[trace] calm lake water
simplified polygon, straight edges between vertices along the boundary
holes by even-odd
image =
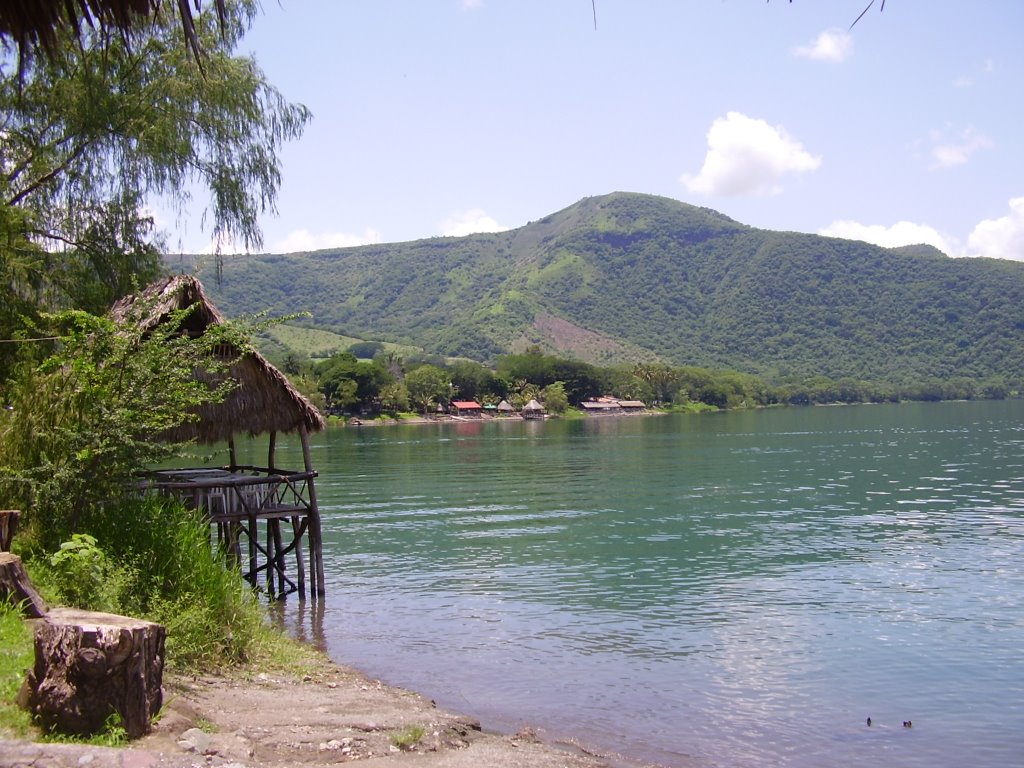
[[[787,409],[723,414],[332,430],[313,438],[325,532],[327,586],[322,637],[332,657],[384,680],[419,691],[445,707],[480,717],[485,727],[507,730],[540,725],[547,738],[565,737],[666,766],[1024,766],[1024,401]],[[279,448],[279,465],[302,465],[297,446]],[[305,633],[296,599],[286,611]]]

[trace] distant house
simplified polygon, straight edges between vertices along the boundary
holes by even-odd
[[[466,418],[482,418],[482,406],[475,401],[453,401],[451,404],[454,415]]]
[[[531,399],[523,408],[521,413],[524,419],[544,419],[544,407],[535,399]]]
[[[585,413],[595,415],[605,415],[609,414],[620,413],[622,409],[617,401],[612,401],[607,398],[603,398],[600,400],[585,401],[580,404]]]
[[[514,414],[514,408],[504,399],[497,405],[496,409],[499,416],[510,416]]]
[[[633,413],[642,411],[646,409],[646,405],[643,401],[633,400],[622,400],[618,402],[618,404],[623,412]]]

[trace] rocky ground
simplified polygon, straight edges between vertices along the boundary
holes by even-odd
[[[512,735],[486,733],[475,720],[441,710],[420,696],[381,683],[326,661],[321,669],[300,679],[285,673],[260,673],[250,677],[165,678],[165,707],[153,733],[123,749],[0,740],[0,768],[70,768],[118,766],[122,768],[281,768],[299,766],[327,766],[353,762],[384,766],[412,764],[433,768],[606,768],[625,765],[622,761],[592,755],[572,745],[543,743],[531,729]]]

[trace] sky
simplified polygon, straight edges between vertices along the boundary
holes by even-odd
[[[265,252],[281,253],[517,228],[589,197],[619,191],[655,194],[714,209],[753,227],[851,237],[889,246],[926,242],[951,255],[1024,259],[1024,3],[1019,0],[898,0],[876,1],[851,29],[869,0],[447,0],[263,0],[263,9],[237,53],[249,53],[287,99],[308,106],[314,117],[301,138],[284,146],[277,215],[261,217]],[[170,248],[193,253],[210,249],[197,204],[184,221],[165,223]]]

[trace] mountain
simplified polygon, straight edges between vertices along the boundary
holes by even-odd
[[[887,249],[861,242],[748,227],[714,211],[655,196],[615,193],[586,199],[541,220],[506,232],[290,254],[226,257],[222,284],[207,283],[212,298],[228,316],[270,310],[272,314],[311,312],[304,324],[360,338],[418,345],[429,352],[485,360],[535,343],[551,353],[602,364],[642,360],[744,371],[771,378],[817,375],[878,381],[906,381],[921,378],[1024,376],[1024,263],[990,259],[953,259],[926,245]]]

